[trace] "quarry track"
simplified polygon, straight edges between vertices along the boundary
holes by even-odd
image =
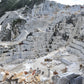
[[[17,72],[21,69],[25,67],[21,65],[23,64],[21,63],[22,64],[18,64],[17,66],[10,70],[10,72]]]

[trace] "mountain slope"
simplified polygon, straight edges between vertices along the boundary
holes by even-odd
[[[0,4],[0,16],[2,16],[6,11],[10,11],[18,9],[25,6],[26,5],[27,5],[31,8],[33,8],[34,4],[39,4],[43,2],[43,0],[2,0],[2,2]]]

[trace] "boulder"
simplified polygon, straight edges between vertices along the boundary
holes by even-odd
[[[1,72],[0,75],[0,81],[3,81],[4,80],[5,72]]]

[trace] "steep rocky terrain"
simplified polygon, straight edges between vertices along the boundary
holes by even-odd
[[[3,41],[15,41],[16,39],[20,39],[18,36],[22,35],[23,30],[25,30],[30,33],[26,36],[26,40],[23,40],[20,44],[19,42],[18,46],[16,45],[10,47],[14,48],[7,53],[9,56],[8,61],[11,56],[12,56],[12,60],[19,58],[25,59],[26,58],[31,58],[33,59],[47,55],[48,53],[58,49],[61,47],[66,47],[69,52],[73,54],[73,53],[78,55],[78,56],[83,58],[83,46],[82,46],[84,39],[84,33],[83,35],[84,27],[83,23],[84,21],[84,7],[79,5],[70,6],[64,5],[51,1],[44,1],[46,2],[39,4],[41,5],[34,5],[33,9],[29,8],[29,6],[27,6],[23,8],[19,9],[15,11],[10,11],[6,13],[6,14],[1,17],[0,21],[2,26],[0,34],[0,40]],[[13,54],[13,55],[10,54],[14,53]],[[18,56],[19,55],[21,56]]]
[[[9,81],[14,82],[17,78],[18,80],[18,84],[26,84],[31,81],[32,84],[35,84],[39,82],[39,84],[51,84],[53,79],[51,78],[55,75],[52,73],[58,73],[59,78],[56,80],[57,84],[63,84],[64,79],[62,80],[60,79],[66,76],[66,77],[74,73],[74,74],[78,74],[82,77],[84,78],[84,23],[84,6],[78,5],[74,5],[72,6],[60,4],[53,1],[45,0],[35,0],[35,3],[34,0],[5,0],[7,1],[3,0],[0,4],[7,4],[9,9],[4,9],[2,13],[3,16],[0,19],[0,84],[7,84],[11,82]],[[38,68],[40,71],[39,75],[37,75]],[[32,2],[31,6],[28,4]],[[33,71],[32,72],[29,70],[33,69]],[[2,11],[3,7],[1,9],[0,11]],[[6,13],[3,15],[4,11]],[[3,80],[4,76],[5,78],[3,82]],[[14,75],[14,77],[11,76]],[[13,77],[13,81],[12,80]]]

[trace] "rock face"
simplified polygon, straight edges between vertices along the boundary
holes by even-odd
[[[11,30],[7,30],[9,29],[5,30],[6,31],[2,32],[1,36],[1,40],[4,41],[11,41]],[[3,37],[2,35],[3,33]]]
[[[22,45],[15,45],[14,48],[17,51],[14,51],[13,55],[15,59],[19,58],[18,54],[19,52],[20,57],[23,59],[27,58],[34,59],[39,57],[44,56],[50,52],[56,50],[61,47],[63,47],[65,46],[70,53],[75,54],[77,53],[78,57],[81,53],[81,56],[79,57],[83,57],[83,49],[84,49],[81,44],[82,43],[83,45],[84,41],[83,34],[83,29],[84,25],[83,24],[84,20],[83,11],[84,13],[84,8],[81,6],[67,6],[56,3],[52,1],[53,2],[46,0],[45,3],[41,3],[40,5],[34,5],[33,9],[31,9],[27,6],[18,10],[10,12],[7,16],[2,22],[2,30],[1,35],[5,34],[3,35],[5,36],[0,40],[5,41],[9,41],[11,37],[12,41],[16,39],[21,33],[21,31],[25,30],[29,32],[29,34],[23,42],[22,43],[21,41]],[[5,28],[8,23],[11,25],[10,30],[4,30],[7,28]],[[5,31],[6,34],[3,33]],[[74,41],[75,39],[76,43]],[[11,53],[13,52],[11,51],[10,51]],[[8,52],[7,54],[9,54]],[[74,52],[75,51],[77,52]]]

